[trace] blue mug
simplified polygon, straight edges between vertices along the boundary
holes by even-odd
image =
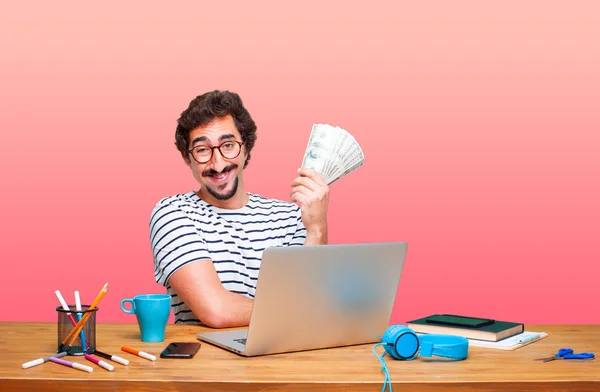
[[[123,312],[130,314],[135,314],[138,322],[142,342],[163,342],[165,338],[165,332],[170,310],[170,295],[166,294],[145,294],[143,295],[138,295],[132,298],[126,298],[121,301],[121,308]],[[131,309],[127,309],[125,306],[126,303],[131,303]]]

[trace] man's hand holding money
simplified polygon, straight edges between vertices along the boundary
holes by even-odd
[[[292,181],[291,200],[300,207],[302,220],[307,231],[307,235],[305,245],[327,244],[327,213],[329,197],[329,187],[319,173],[313,170],[306,168],[302,168],[298,170],[299,176]]]

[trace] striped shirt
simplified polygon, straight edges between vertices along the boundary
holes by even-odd
[[[150,221],[150,239],[155,266],[154,271],[156,281],[167,288],[167,292],[171,295],[171,307],[174,313],[176,323],[201,323],[169,284],[169,279],[176,270],[195,261],[208,259],[212,261],[222,284],[227,290],[250,298],[254,297],[263,252],[267,247],[282,246],[303,245],[306,237],[306,230],[302,222],[299,207],[293,203],[272,199],[249,193],[249,201],[243,208],[232,210],[218,208],[209,204],[198,197],[193,190],[185,194],[179,194],[160,200],[153,209]]]

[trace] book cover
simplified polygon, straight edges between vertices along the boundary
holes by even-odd
[[[416,332],[423,333],[448,334],[466,337],[469,339],[475,339],[489,341],[498,341],[511,336],[524,332],[524,324],[512,322],[495,320],[490,320],[491,322],[485,325],[473,327],[461,325],[457,325],[434,323],[427,322],[427,319],[434,317],[439,317],[439,315],[433,315],[407,322],[407,326]]]

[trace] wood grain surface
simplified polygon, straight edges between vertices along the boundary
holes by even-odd
[[[371,350],[372,345],[365,345],[247,358],[237,355],[203,342],[200,350],[193,359],[158,359],[154,362],[120,351],[122,344],[159,356],[160,352],[171,341],[196,341],[195,334],[207,329],[199,326],[168,325],[165,343],[141,343],[136,324],[97,324],[98,349],[130,360],[129,367],[114,363],[115,371],[109,372],[80,357],[69,356],[64,358],[94,367],[91,374],[49,362],[29,369],[22,369],[21,365],[28,361],[55,353],[57,346],[57,332],[55,323],[18,323],[0,322],[0,391],[122,391],[298,391],[309,390],[332,391],[380,391],[383,380],[383,373]],[[547,338],[514,351],[498,350],[470,347],[468,359],[461,361],[451,361],[437,357],[421,358],[411,361],[398,361],[388,356],[384,357],[389,369],[394,389],[415,391],[600,391],[600,360],[560,360],[544,363],[533,359],[550,356],[560,348],[571,347],[577,352],[588,351],[600,355],[600,325],[527,325],[526,330],[549,332]]]

